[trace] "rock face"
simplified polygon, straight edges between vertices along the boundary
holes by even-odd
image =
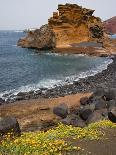
[[[55,36],[54,32],[50,29],[48,25],[45,25],[43,26],[39,29],[33,30],[35,31],[30,31],[28,32],[26,37],[19,40],[18,42],[18,46],[20,46],[26,48],[30,48],[45,49],[53,49],[55,46]]]
[[[97,122],[101,120],[108,119],[114,123],[116,123],[116,97],[115,99],[116,90],[115,88],[111,88],[105,89],[101,88],[97,88],[93,94],[88,98],[87,97],[83,98],[80,99],[80,107],[77,108],[79,109],[76,109],[71,113],[68,114],[66,118],[61,121],[62,123],[75,126],[81,127],[85,127],[87,125],[91,123]]]
[[[87,9],[83,8],[82,7],[75,4],[66,4],[64,5],[58,5],[58,12],[54,12],[52,17],[48,20],[48,23],[51,29],[55,32],[56,40],[56,46],[63,46],[70,45],[70,44],[83,42],[90,41],[95,41],[102,42],[103,38],[103,26],[101,22],[101,19],[92,15],[94,11],[94,10]]]
[[[112,18],[105,21],[104,22],[105,31],[110,34],[116,34],[116,16],[114,17],[112,17]]]
[[[58,5],[58,11],[53,13],[53,17],[52,17],[48,20],[48,24],[41,27],[41,28],[34,31],[30,31],[25,38],[21,39],[18,41],[18,45],[24,47],[42,49],[50,49],[61,47],[67,47],[72,45],[70,44],[85,42],[98,42],[102,43],[104,38],[103,27],[103,25],[100,18],[96,17],[93,16],[93,14],[94,10],[86,9],[81,7],[76,4],[66,4],[64,5]]]

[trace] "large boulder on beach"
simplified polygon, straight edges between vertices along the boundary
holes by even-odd
[[[108,116],[109,120],[113,122],[114,123],[116,123],[116,107],[112,107],[108,113]]]
[[[68,106],[64,103],[61,104],[53,108],[53,113],[57,115],[58,116],[63,117],[61,118],[66,118],[68,114]]]
[[[16,118],[7,116],[8,117],[0,117],[0,134],[3,135],[8,134],[6,133],[11,133],[13,135],[20,136],[21,132],[19,125],[19,124]]]
[[[89,116],[86,122],[88,124],[97,122],[103,119],[104,119],[104,118],[100,112],[95,111],[90,115]]]
[[[98,110],[103,109],[107,107],[107,102],[105,101],[101,98],[102,99],[99,99],[94,102],[95,106],[95,110]]]
[[[80,112],[80,116],[85,122],[87,120],[90,115],[91,115],[93,111],[91,109],[87,108],[83,108]]]
[[[71,114],[69,115],[64,119],[61,120],[62,123],[67,125],[71,125],[77,127],[81,127],[82,128],[86,126],[86,124],[84,120],[83,120],[78,116],[74,114]]]

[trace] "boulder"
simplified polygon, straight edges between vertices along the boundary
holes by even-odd
[[[95,111],[90,115],[89,116],[86,122],[87,124],[94,123],[103,119],[105,118],[101,115],[103,114],[98,113],[100,112]]]
[[[91,115],[93,111],[89,108],[84,107],[84,108],[80,110],[80,116],[85,122],[87,120],[90,115]]]
[[[116,101],[114,100],[109,100],[111,101],[107,101],[107,109],[109,109],[116,106]]]
[[[116,107],[113,107],[108,113],[108,117],[111,122],[116,123]]]
[[[82,127],[82,128],[86,126],[85,122],[78,116],[74,114],[71,114],[69,115],[64,119],[61,120],[62,123],[67,125],[71,125],[77,127]]]
[[[86,124],[84,120],[83,120],[79,117],[78,117],[72,121],[71,124],[71,125],[75,127],[79,127],[83,128],[86,127]]]
[[[106,120],[108,117],[108,111],[105,107],[104,109],[96,110],[96,112],[100,113]]]
[[[95,106],[95,110],[99,110],[102,109],[107,108],[107,102],[102,99],[99,99],[94,102]]]
[[[100,87],[96,88],[96,89],[93,94],[93,96],[104,96],[105,92],[104,88]]]
[[[114,100],[116,101],[116,88],[111,88],[108,90],[109,91],[105,93],[105,97],[107,101]]]
[[[61,118],[66,118],[68,114],[68,106],[64,103],[61,104],[53,108],[53,113],[57,115],[58,116],[63,117]]]
[[[87,97],[83,97],[80,99],[80,103],[81,105],[85,105],[89,104],[89,98]]]
[[[19,124],[16,118],[7,116],[8,117],[0,117],[0,134],[3,135],[7,134],[8,132],[12,132],[13,135],[20,136],[21,132],[19,125]]]

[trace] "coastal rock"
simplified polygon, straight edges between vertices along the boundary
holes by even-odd
[[[69,114],[71,115],[68,115],[65,119],[61,120],[62,123],[67,125],[71,125],[77,127],[82,127],[82,128],[86,126],[85,121],[83,120],[78,116],[74,114]]]
[[[66,118],[68,114],[68,106],[64,103],[61,104],[53,108],[53,113],[57,115],[58,116],[63,117],[61,118]]]
[[[93,111],[91,109],[87,108],[84,107],[80,112],[80,116],[85,122],[87,120],[90,115],[91,115]]]
[[[57,48],[55,49],[66,47],[73,47],[74,44],[77,43],[76,44],[84,42],[90,42],[94,44],[95,43],[101,43],[100,45],[102,48],[102,44],[104,39],[104,32],[103,25],[100,18],[93,16],[94,10],[83,8],[80,6],[76,4],[67,4],[67,3],[64,5],[58,5],[58,10],[57,12],[53,12],[53,16],[49,19],[48,20],[48,24],[47,24],[43,26],[39,29],[35,29],[37,30],[27,32],[27,36],[26,37],[19,40],[18,42],[18,46],[29,48],[46,49],[52,49]]]
[[[108,113],[108,116],[109,120],[113,122],[114,123],[116,123],[116,107],[112,107]]]
[[[6,133],[10,132],[14,135],[20,136],[21,132],[18,121],[17,122],[16,118],[12,117],[0,117],[0,134],[3,135],[8,134]]]
[[[92,113],[88,118],[86,122],[88,123],[86,124],[94,123],[103,119],[104,119],[104,118],[101,113],[100,113],[96,111]]]
[[[107,102],[102,99],[98,99],[95,103],[94,101],[95,106],[95,110],[98,110],[103,109],[107,107]]]
[[[84,97],[80,99],[80,104],[83,105],[87,105],[89,102],[89,98],[88,97]]]
[[[28,32],[26,37],[19,40],[18,42],[18,46],[24,47],[25,48],[29,48],[44,49],[53,49],[55,46],[55,36],[54,32],[50,29],[48,25],[47,24],[40,27],[42,28],[39,29],[33,30],[35,31],[30,31]]]

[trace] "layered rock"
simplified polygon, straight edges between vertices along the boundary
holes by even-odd
[[[86,9],[81,7],[76,4],[67,4],[63,5],[58,5],[58,11],[53,13],[53,17],[50,18],[47,25],[43,26],[39,29],[33,31],[29,31],[26,37],[18,41],[18,45],[24,47],[32,48],[45,49],[51,49],[59,47],[68,47],[75,43],[88,42],[88,41],[93,42],[98,42],[103,43],[104,35],[103,29],[103,25],[100,18],[93,16],[93,14],[94,10]]]
[[[109,34],[116,34],[116,16],[114,17],[113,17],[105,21],[104,22],[105,31]]]
[[[64,46],[69,45],[75,43],[85,42],[92,41],[99,42],[103,42],[103,26],[100,18],[96,17],[93,16],[93,14],[94,10],[87,9],[83,8],[82,7],[75,4],[67,4],[63,5],[58,5],[58,12],[54,12],[52,17],[48,20],[48,24],[53,31],[54,31],[56,38],[56,46]]]

